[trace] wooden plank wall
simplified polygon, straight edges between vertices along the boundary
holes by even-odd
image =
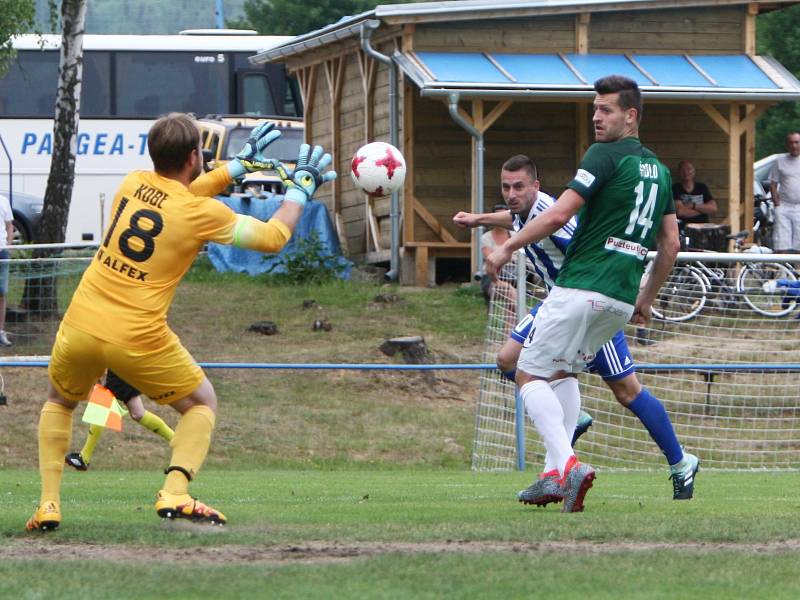
[[[439,100],[429,99],[415,95],[413,104],[414,110],[414,147],[408,150],[413,153],[414,173],[414,195],[442,225],[460,241],[469,241],[469,233],[452,226],[452,215],[459,210],[468,210],[470,203],[471,175],[471,136],[451,119],[446,104]],[[414,229],[414,239],[418,241],[441,241],[419,216],[415,214]]]
[[[502,163],[513,154],[528,154],[538,166],[543,190],[557,197],[574,174],[576,163],[576,104],[565,103],[518,102],[511,106],[486,134],[484,203],[487,210],[501,198],[499,175]],[[422,204],[460,241],[469,241],[469,233],[451,226],[452,215],[459,210],[469,210],[469,193],[470,137],[451,119],[443,102],[418,97],[415,101],[415,194]],[[728,143],[726,134],[696,105],[647,104],[641,132],[642,142],[653,150],[672,172],[674,181],[678,181],[677,164],[684,159],[692,161],[697,170],[699,180],[708,184],[719,205],[719,212],[714,221],[722,221],[727,217],[728,179]],[[415,238],[419,241],[439,241],[420,218],[415,219]],[[675,128],[675,122],[686,124],[680,129]],[[727,106],[719,108],[725,113]]]
[[[736,53],[744,51],[744,33],[746,6],[729,7],[612,12],[592,14],[589,29],[589,52],[659,52]]]
[[[744,51],[745,6],[679,10],[631,11],[592,14],[589,24],[589,52],[659,52],[736,53]],[[515,102],[486,133],[485,205],[488,210],[499,197],[499,169],[503,161],[514,153],[530,154],[539,165],[545,190],[557,195],[573,174],[578,154],[575,103]],[[452,120],[443,101],[420,97],[412,85],[413,100],[414,148],[402,148],[407,155],[412,153],[415,196],[456,239],[467,242],[470,237],[450,224],[453,213],[470,205],[470,136]],[[350,156],[366,141],[363,88],[357,59],[358,43],[352,40],[312,52],[289,66],[294,68],[314,62],[319,63],[311,116],[313,141],[329,149],[332,143],[330,94],[323,61],[345,51],[346,55],[340,110],[340,145],[338,161],[341,219],[351,255],[366,252],[365,196],[355,189],[349,177]],[[576,51],[575,15],[544,18],[417,24],[413,33],[413,50],[553,53]],[[704,112],[692,105],[651,105],[647,105],[641,139],[654,149],[675,174],[679,159],[693,160],[700,180],[706,182],[720,201],[719,221],[727,214],[727,137]],[[375,84],[372,140],[389,141],[388,67],[378,63]],[[389,247],[389,200],[374,201],[382,248]],[[416,241],[439,241],[439,237],[416,215],[413,235]],[[390,55],[395,45],[392,37],[383,37],[375,45],[380,52]],[[317,197],[333,210],[332,188],[327,186]],[[398,86],[401,130],[403,126],[403,82]],[[472,106],[465,101],[461,106],[469,113]],[[727,106],[720,106],[721,114],[727,114]],[[487,102],[486,113],[495,105]]]
[[[707,184],[718,205],[718,213],[712,220],[718,222],[724,220],[728,214],[728,136],[696,105],[645,104],[642,126],[640,132],[640,138],[644,144],[653,150],[664,164],[670,168],[674,183],[679,180],[677,171],[678,163],[685,158],[693,163],[697,172],[697,180]],[[722,114],[728,114],[728,105],[722,105],[717,107]]]
[[[345,76],[341,103],[341,136],[340,160],[337,166],[341,188],[342,219],[348,244],[349,254],[354,255],[366,252],[366,196],[354,187],[350,174],[351,158],[360,147],[370,141],[381,141],[390,142],[389,111],[389,68],[381,63],[377,65],[374,95],[373,130],[373,139],[367,141],[365,132],[364,97],[363,86],[356,53],[349,53],[347,57]],[[381,245],[385,250],[390,247],[389,198],[375,200],[375,213],[381,235]],[[398,85],[399,135],[402,141],[402,85]],[[393,43],[376,44],[377,51],[386,54],[392,54],[394,47]]]
[[[574,173],[575,163],[575,106],[571,104],[520,102],[511,106],[485,135],[485,178],[484,195],[485,209],[490,210],[492,205],[501,200],[499,172],[503,162],[514,154],[527,154],[533,158],[542,173],[544,188],[557,195]],[[470,210],[470,136],[450,118],[446,105],[440,101],[417,97],[414,103],[415,119],[414,137],[415,193],[417,198],[458,241],[469,242],[469,232],[452,226],[452,216],[460,210]],[[415,240],[420,241],[441,241],[417,215],[415,222]],[[493,103],[487,103],[486,113],[493,108]]]
[[[512,105],[485,135],[486,154],[485,187],[485,206],[488,211],[494,203],[502,200],[500,192],[500,170],[504,161],[516,154],[524,154],[532,158],[537,167],[543,191],[556,196],[562,191],[564,186],[574,176],[576,163],[575,148],[576,131],[575,104],[564,103],[519,102]]]
[[[311,115],[311,124],[313,139],[309,142],[313,145],[320,144],[326,151],[330,151],[332,144],[330,93],[324,68],[321,64],[316,71],[316,87]],[[324,185],[315,195],[315,199],[325,203],[332,217],[333,201],[332,186]]]
[[[389,105],[389,67],[379,63],[377,69],[374,96],[373,137],[372,141],[390,142]],[[391,243],[390,200],[388,197],[374,200],[374,212],[378,226],[381,247],[386,250],[390,249]],[[403,132],[403,94],[402,75],[400,73],[398,87],[398,106],[399,138],[401,142],[401,152],[408,153],[407,149],[402,148]],[[389,54],[393,52],[394,44],[375,44],[376,49],[383,54]],[[400,206],[403,206],[402,189],[400,195]],[[363,194],[359,194],[361,201],[365,202]],[[408,177],[412,177],[412,173],[407,173]]]
[[[361,76],[356,52],[346,55],[346,63],[341,102],[341,128],[339,162],[335,167],[338,173],[341,192],[341,218],[350,254],[363,252],[365,241],[364,214],[364,195],[357,191],[350,175],[351,159],[357,149],[363,145],[365,135],[364,110],[364,96]]]
[[[365,123],[364,96],[361,74],[358,63],[359,46],[351,40],[345,43],[331,45],[326,52],[314,51],[304,59],[292,61],[288,68],[299,69],[313,63],[317,64],[313,102],[307,113],[311,118],[312,144],[320,144],[330,153],[333,144],[331,95],[325,72],[324,60],[345,53],[343,80],[339,109],[339,141],[340,145],[335,168],[339,175],[337,183],[340,190],[340,215],[349,254],[360,254],[366,251],[366,196],[355,188],[350,177],[350,161],[356,150],[369,141],[389,141],[389,69],[381,63],[377,63],[374,96],[373,131],[372,140],[367,140]],[[383,248],[388,248],[390,243],[389,200],[376,200],[376,213],[379,217]],[[325,185],[315,197],[326,205],[333,221],[335,217],[334,212],[333,186]],[[384,41],[372,44],[380,53],[391,54],[395,47],[394,41]],[[399,88],[400,135],[402,140],[402,84]]]
[[[413,42],[415,50],[444,51],[477,51],[536,52],[548,53],[557,52],[572,52],[575,47],[575,20],[573,15],[538,18],[534,20],[508,19],[486,21],[482,19],[472,22],[439,23],[417,24]]]

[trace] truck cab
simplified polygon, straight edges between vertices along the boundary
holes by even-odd
[[[302,119],[298,118],[266,116],[262,117],[247,115],[209,115],[203,118],[197,119],[196,123],[201,133],[201,143],[207,167],[211,169],[224,165],[242,149],[254,127],[265,120],[273,122],[281,133],[281,137],[268,146],[264,152],[265,156],[280,160],[289,169],[294,169],[303,139],[304,128]],[[257,195],[265,193],[284,194],[284,185],[275,171],[260,171],[247,174],[241,184],[241,189]]]

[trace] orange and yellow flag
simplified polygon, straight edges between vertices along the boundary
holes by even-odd
[[[125,411],[119,404],[111,391],[107,388],[97,383],[93,388],[83,415],[82,420],[87,423],[94,424],[117,431],[122,431],[122,417]]]

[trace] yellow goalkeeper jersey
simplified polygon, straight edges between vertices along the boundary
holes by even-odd
[[[108,342],[144,349],[157,348],[171,336],[166,317],[178,284],[207,240],[229,245],[233,242],[237,220],[237,213],[209,195],[221,192],[232,180],[224,167],[207,173],[196,179],[188,189],[182,183],[148,171],[136,171],[126,177],[114,199],[110,220],[99,248],[81,280],[64,317],[65,323]],[[266,224],[258,222],[262,249],[280,250],[291,235],[289,229],[280,221],[273,219]]]

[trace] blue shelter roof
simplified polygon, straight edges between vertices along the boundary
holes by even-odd
[[[420,88],[423,95],[440,95],[453,92],[471,96],[526,96],[540,95],[581,96],[593,93],[593,82],[606,75],[619,74],[632,78],[638,83],[645,96],[678,99],[701,98],[757,101],[800,99],[800,82],[776,61],[767,57],[740,55],[716,55],[578,54],[546,54],[420,51],[395,54],[393,58]]]

